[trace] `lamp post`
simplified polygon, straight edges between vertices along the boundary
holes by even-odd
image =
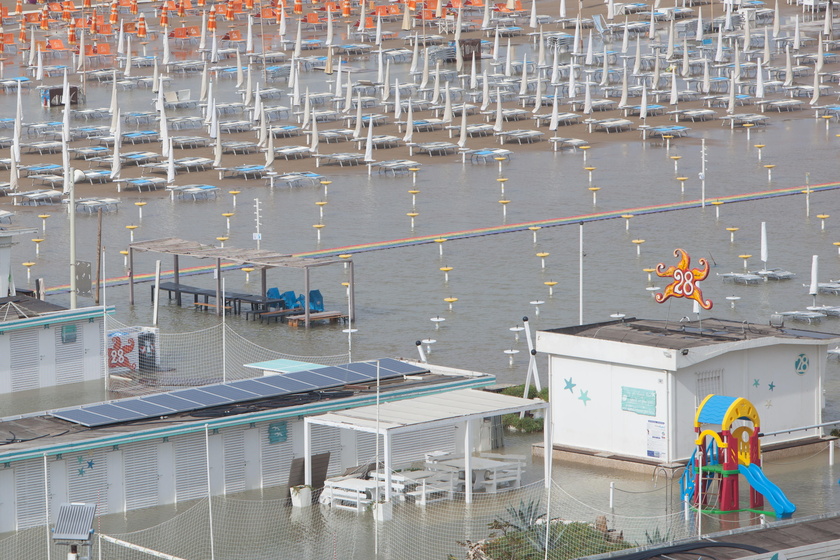
[[[70,309],[77,309],[77,303],[76,266],[76,235],[75,182],[85,179],[85,174],[80,170],[66,167],[67,179],[67,183],[69,186],[69,202],[68,207],[70,214],[70,253],[69,257],[70,261]]]

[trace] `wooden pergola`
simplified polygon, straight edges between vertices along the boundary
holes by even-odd
[[[348,305],[349,321],[355,321],[354,284],[354,271],[352,259],[305,258],[258,249],[249,249],[229,247],[218,247],[178,238],[163,238],[132,243],[129,247],[129,304],[134,305],[135,299],[134,252],[149,252],[173,255],[173,280],[176,285],[180,284],[179,260],[181,256],[202,259],[216,259],[216,301],[220,303],[222,296],[222,276],[221,266],[223,261],[252,267],[260,270],[261,295],[265,296],[267,289],[266,269],[281,267],[304,269],[304,316],[305,326],[309,328],[310,320],[309,294],[310,290],[310,268],[342,263],[349,267]],[[223,312],[223,305],[216,306],[217,316]],[[181,299],[179,291],[176,295],[179,306]]]

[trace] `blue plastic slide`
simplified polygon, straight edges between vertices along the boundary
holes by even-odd
[[[752,464],[747,466],[741,465],[739,468],[740,473],[744,476],[753,488],[764,496],[765,498],[775,510],[777,517],[782,518],[790,517],[796,510],[796,506],[789,500],[778,486],[769,480],[758,465]]]

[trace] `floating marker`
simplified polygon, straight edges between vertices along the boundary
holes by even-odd
[[[739,255],[739,258],[743,259],[744,267],[745,272],[748,268],[748,259],[752,257],[752,255],[750,254],[742,254],[744,255]]]
[[[130,242],[133,243],[134,241],[134,231],[140,226],[134,225],[128,225],[124,226],[130,231]]]
[[[825,231],[825,221],[831,216],[828,214],[818,214],[817,216],[821,221],[821,231]]]
[[[734,234],[740,229],[737,227],[727,227],[726,229],[730,234],[730,243],[734,243]]]
[[[50,214],[41,214],[37,216],[42,219],[42,230],[44,234],[46,231],[46,221],[50,216]]]
[[[508,349],[503,352],[509,356],[509,366],[513,367],[514,363],[514,357],[518,352],[519,354],[519,350],[515,349]]]
[[[528,303],[535,306],[535,315],[539,317],[539,306],[545,303],[544,301],[540,300],[535,300]]]
[[[637,251],[637,256],[640,256],[640,251],[641,245],[646,241],[643,239],[635,239],[631,241],[633,242],[632,243],[636,245]]]
[[[222,216],[226,218],[226,227],[229,233],[230,229],[230,218],[235,214],[232,212],[224,212],[226,213],[222,213]]]
[[[141,222],[143,218],[143,207],[148,203],[144,201],[139,201],[134,203],[138,208],[138,218]]]
[[[31,280],[31,267],[35,265],[37,263],[33,262],[25,262],[21,264],[26,267],[27,273],[27,284],[29,284]]]

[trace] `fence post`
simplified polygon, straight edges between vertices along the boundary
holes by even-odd
[[[615,487],[615,483],[613,480],[611,483],[610,481],[609,502],[609,506],[611,515],[614,516],[614,501]]]

